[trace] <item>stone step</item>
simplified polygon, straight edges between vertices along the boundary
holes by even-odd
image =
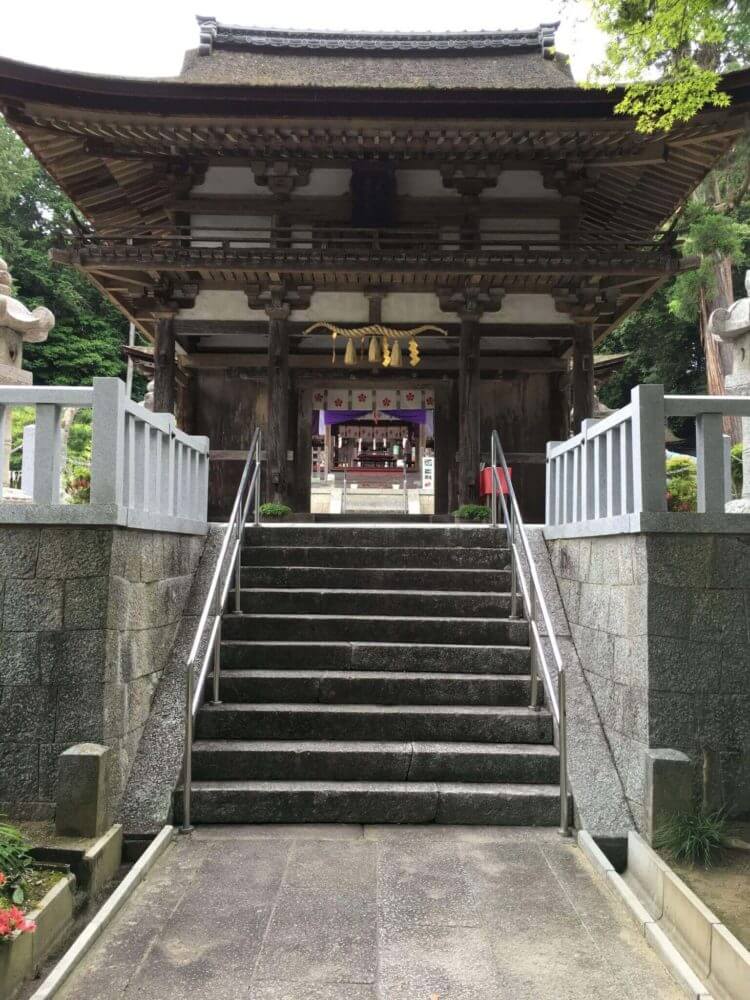
[[[344,638],[352,641],[422,642],[479,645],[528,645],[528,626],[525,621],[496,618],[418,617],[387,615],[355,615],[229,614],[223,618],[222,634],[225,639],[332,641]]]
[[[506,533],[503,527],[426,524],[411,525],[367,524],[360,525],[316,524],[290,524],[274,525],[264,524],[259,527],[247,527],[245,531],[246,545],[275,546],[287,547],[291,546],[358,547],[368,546],[383,547],[491,547],[505,544]]]
[[[305,519],[318,524],[330,524],[342,527],[364,523],[412,526],[419,524],[440,523],[451,526],[455,523],[452,515],[418,514],[405,514],[403,510],[396,512],[354,512],[334,514],[322,512],[308,515]]]
[[[263,669],[284,670],[311,669],[402,672],[415,671],[494,674],[529,674],[529,647],[510,645],[467,645],[416,643],[407,644],[382,642],[360,643],[349,642],[257,641],[223,641],[222,646],[222,664],[224,669]]]
[[[427,781],[506,782],[538,784],[556,783],[559,779],[559,756],[555,747],[546,745],[462,743],[448,743],[300,741],[205,741],[194,743],[193,760],[193,778],[197,781],[299,781],[380,781],[418,782]]]
[[[449,569],[506,569],[509,565],[509,552],[507,548],[493,547],[452,548],[443,546],[426,546],[413,547],[366,545],[333,546],[273,545],[254,544],[242,547],[242,566],[266,566],[293,567],[297,566],[394,569],[403,568],[413,569],[426,568]]]
[[[224,703],[241,702],[285,702],[395,705],[399,704],[422,705],[529,705],[530,679],[522,675],[439,673],[405,673],[369,671],[301,670],[223,670],[220,679],[220,697]],[[212,690],[210,681],[207,690]]]
[[[511,610],[510,594],[456,591],[392,590],[366,590],[299,588],[249,588],[241,590],[241,605],[243,612],[250,614],[277,614],[354,616],[363,614],[383,616],[435,617],[508,618]]]
[[[350,740],[355,739],[440,741],[445,742],[519,743],[552,743],[552,719],[545,708],[534,710],[526,707],[422,705],[417,706],[357,704],[254,703],[250,704],[204,704],[198,713],[196,731],[198,739],[259,739]]]
[[[408,568],[400,567],[378,568],[318,566],[243,566],[241,586],[251,588],[281,588],[286,587],[321,588],[374,589],[440,591],[509,592],[511,578],[509,569],[472,569]]]
[[[406,505],[403,491],[372,491],[359,490],[348,492],[346,500],[346,513],[360,513],[364,515],[371,513],[403,513]]]
[[[197,823],[295,823],[299,822],[364,823],[430,823],[528,826],[553,826],[559,822],[559,789],[556,785],[435,783],[431,782],[349,782],[255,781],[205,782],[195,781],[192,787],[192,820]],[[179,795],[175,810],[181,814]]]

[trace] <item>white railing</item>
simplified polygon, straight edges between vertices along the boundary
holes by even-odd
[[[30,503],[0,502],[0,522],[118,524],[145,529],[204,534],[207,524],[208,472],[208,438],[187,435],[176,427],[175,419],[171,414],[153,413],[126,397],[125,383],[115,378],[95,378],[92,387],[0,386],[0,469],[5,464],[3,425],[13,407],[35,406],[33,485]],[[92,439],[90,503],[68,504],[60,485],[65,460],[61,419],[64,408],[92,408]]]
[[[729,440],[723,433],[723,416],[750,416],[750,398],[727,396],[665,396],[662,385],[641,385],[632,390],[630,404],[600,420],[583,420],[581,432],[566,442],[551,442],[547,444],[545,533],[550,537],[643,530],[646,525],[672,531],[685,514],[667,512],[667,480],[665,446],[665,430],[667,417],[693,418],[696,425],[697,513],[723,515],[731,494],[729,468]]]

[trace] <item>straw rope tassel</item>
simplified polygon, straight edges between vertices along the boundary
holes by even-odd
[[[387,336],[383,335],[382,338],[382,363],[383,367],[389,367],[391,364],[391,354]]]

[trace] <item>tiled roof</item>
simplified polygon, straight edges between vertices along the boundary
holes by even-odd
[[[200,55],[210,55],[215,49],[248,50],[309,50],[313,52],[332,52],[378,54],[418,53],[422,54],[477,53],[525,53],[536,52],[546,57],[553,57],[556,23],[542,24],[530,30],[459,32],[354,32],[272,29],[220,24],[214,17],[198,17],[200,28]]]

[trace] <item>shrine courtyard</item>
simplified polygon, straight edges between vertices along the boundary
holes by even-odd
[[[282,826],[200,827],[190,839],[178,839],[57,996],[62,1000],[330,1000],[675,1000],[684,995],[621,907],[594,873],[578,846],[552,831],[492,827]]]

